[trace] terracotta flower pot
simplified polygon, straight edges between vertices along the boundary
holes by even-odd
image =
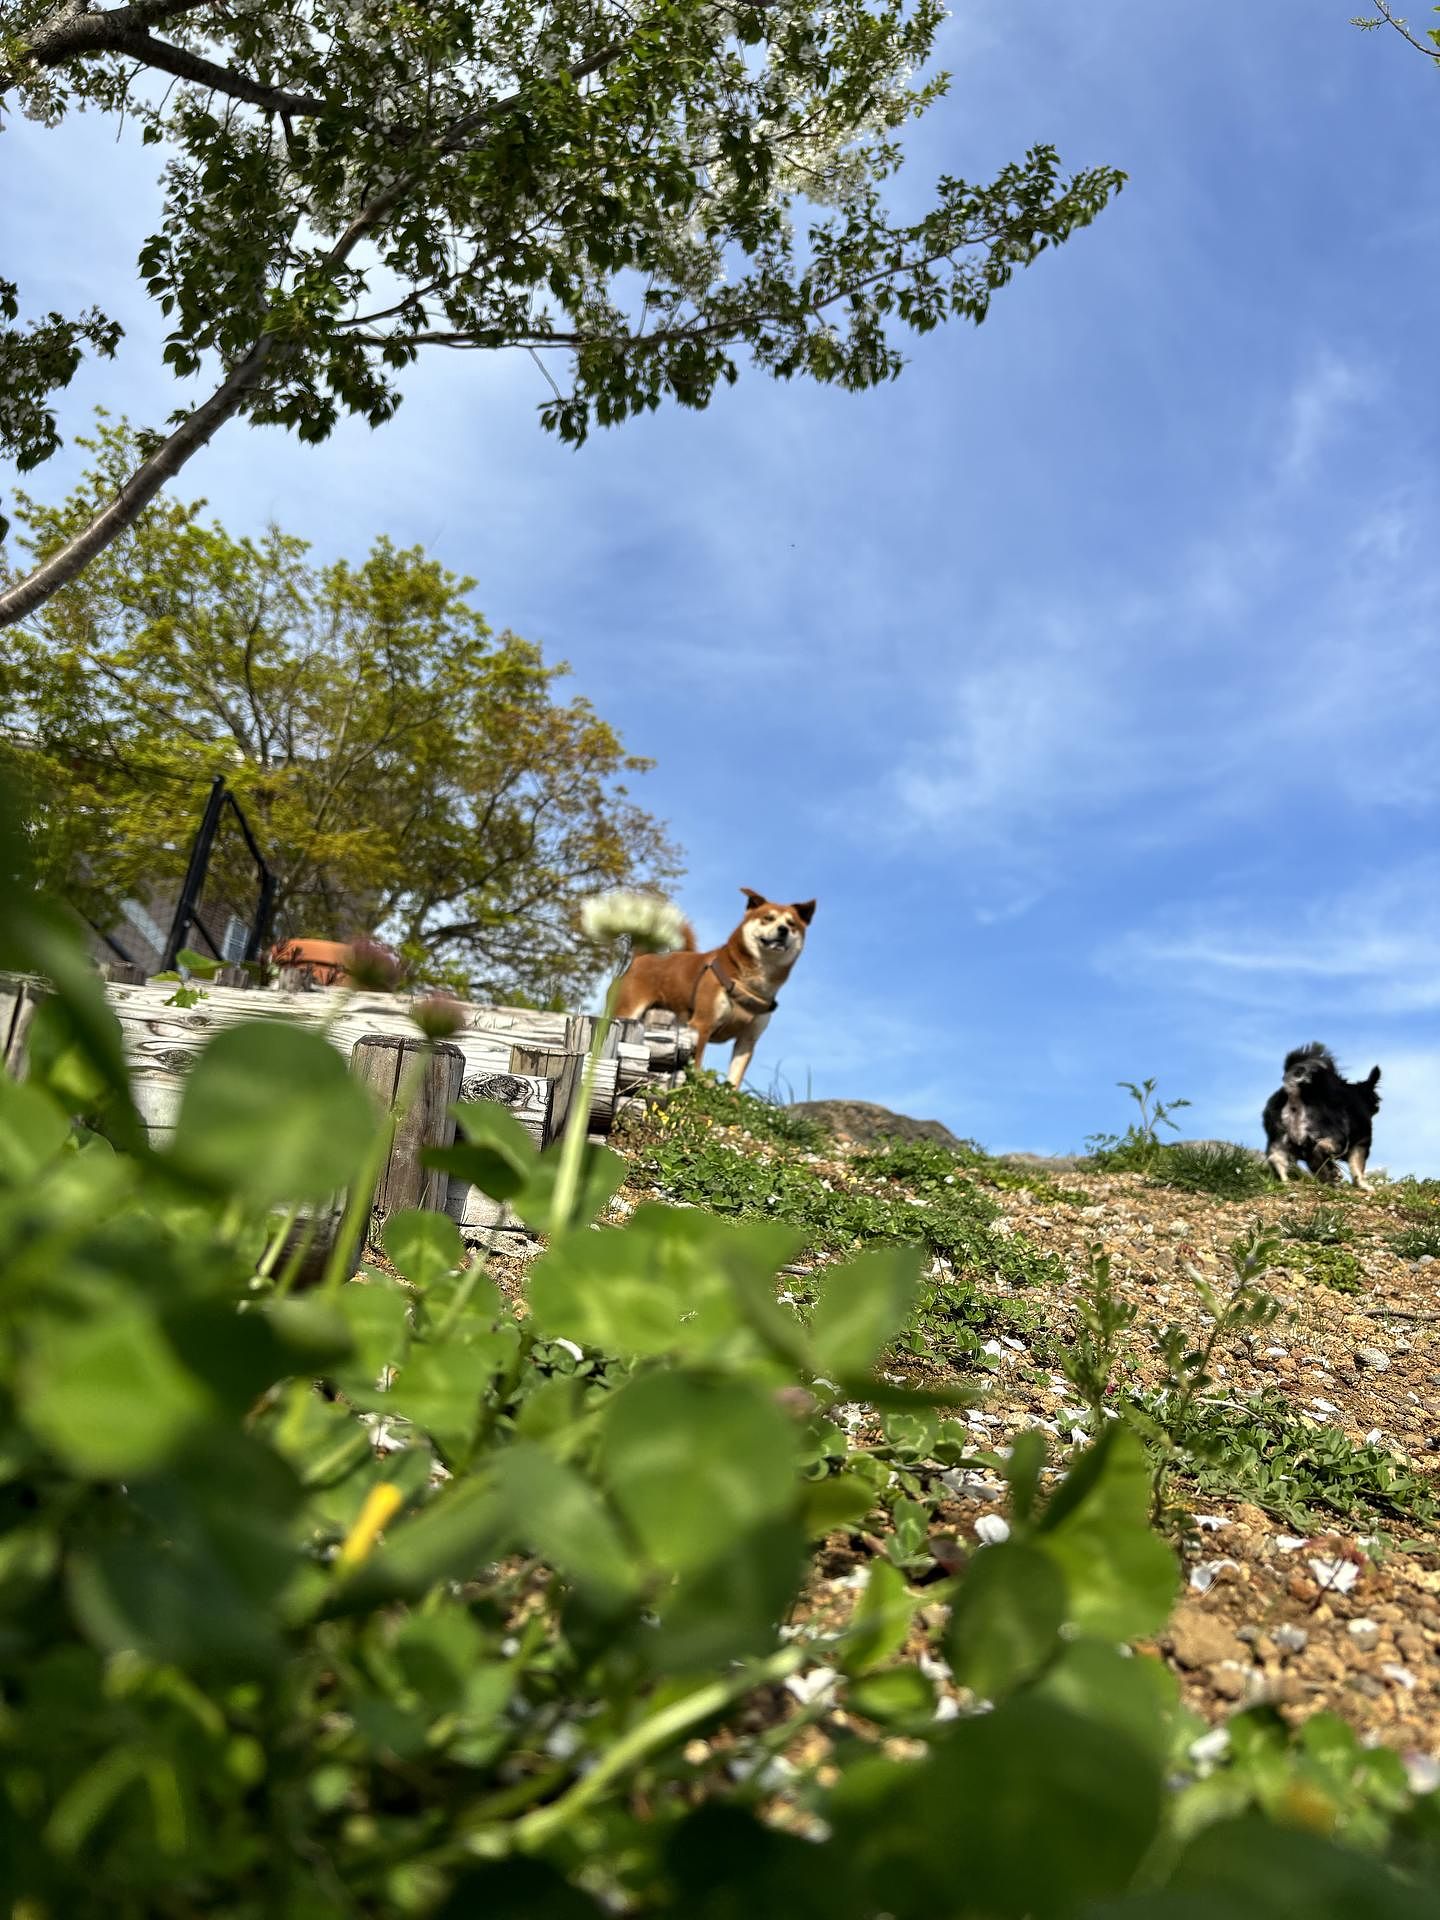
[[[330,986],[347,980],[346,965],[351,943],[316,939],[297,939],[280,942],[272,949],[271,959],[277,967],[298,968],[308,972],[316,984]]]

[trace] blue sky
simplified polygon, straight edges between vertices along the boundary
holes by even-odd
[[[236,532],[275,518],[328,554],[358,554],[383,531],[475,576],[487,617],[541,642],[657,769],[642,790],[688,851],[683,903],[707,939],[724,937],[746,884],[783,898],[819,896],[811,943],[755,1060],[754,1078],[936,1116],[997,1150],[1065,1151],[1128,1118],[1116,1080],[1150,1075],[1193,1102],[1186,1132],[1252,1140],[1287,1047],[1324,1038],[1350,1070],[1385,1069],[1375,1160],[1395,1171],[1440,1172],[1440,467],[1440,382],[1440,77],[1393,35],[1358,35],[1341,0],[1283,0],[1179,10],[1128,0],[984,8],[959,0],[941,45],[954,87],[913,138],[907,197],[943,170],[980,178],[1036,140],[1055,141],[1067,165],[1118,164],[1132,182],[1098,224],[1018,279],[980,331],[952,327],[915,344],[901,382],[863,397],[745,377],[701,416],[669,410],[567,450],[537,429],[540,378],[528,360],[434,359],[415,370],[398,419],[378,433],[350,424],[322,449],[232,425],[184,476]],[[12,120],[1,148],[0,253],[32,311],[98,299],[130,328],[119,361],[76,378],[63,424],[82,431],[95,400],[153,424],[175,405],[133,263],[154,216],[154,157],[79,119],[55,134]],[[76,469],[70,449],[28,483],[58,493]]]

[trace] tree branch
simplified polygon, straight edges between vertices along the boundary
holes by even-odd
[[[224,66],[140,30],[108,41],[102,51],[113,51],[135,59],[152,68],[217,91],[280,116],[315,116],[324,111],[326,102],[318,96],[297,93],[259,83],[232,67]]]

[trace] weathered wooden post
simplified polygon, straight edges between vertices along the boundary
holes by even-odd
[[[12,1078],[23,1079],[28,1029],[39,1004],[50,989],[36,976],[8,974],[0,978],[0,1063]]]
[[[397,1125],[388,1158],[371,1199],[371,1224],[377,1224],[393,1212],[411,1208],[444,1211],[449,1175],[422,1166],[421,1155],[424,1148],[449,1146],[454,1140],[456,1123],[450,1108],[459,1097],[465,1064],[460,1049],[449,1042],[436,1045],[423,1065],[423,1080]],[[427,1049],[423,1039],[389,1035],[369,1035],[357,1040],[351,1054],[351,1072],[367,1087],[383,1110],[389,1111]]]
[[[512,1045],[510,1063],[512,1073],[541,1077],[554,1082],[549,1127],[551,1138],[563,1136],[569,1110],[582,1079],[589,1036],[589,1023],[585,1016],[566,1016],[563,1040],[551,1047],[521,1043]]]
[[[110,984],[125,985],[144,985],[148,977],[143,967],[136,963],[113,960],[100,963],[101,976]]]

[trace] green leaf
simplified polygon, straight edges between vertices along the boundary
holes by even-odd
[[[328,1615],[367,1612],[396,1599],[417,1599],[440,1581],[473,1579],[506,1548],[509,1523],[508,1505],[488,1481],[472,1477],[451,1482],[415,1514],[393,1529],[371,1556],[326,1596],[323,1611]]]
[[[572,1468],[553,1458],[538,1445],[520,1442],[506,1449],[497,1463],[497,1485],[508,1506],[516,1539],[580,1586],[594,1605],[609,1611],[627,1602],[637,1589],[635,1558],[597,1492]]]
[[[875,1489],[868,1480],[857,1473],[847,1471],[828,1475],[822,1479],[805,1481],[802,1486],[803,1522],[808,1535],[815,1540],[833,1530],[850,1526],[866,1517],[877,1501]]]
[[[795,1251],[798,1235],[768,1222],[736,1224],[718,1220],[696,1209],[678,1209],[651,1204],[637,1208],[622,1232],[566,1236],[535,1262],[528,1279],[528,1299],[536,1328],[615,1356],[680,1354],[703,1357],[732,1347],[747,1324],[731,1286],[731,1274],[741,1265],[768,1276]]]
[[[413,1423],[429,1436],[451,1469],[466,1463],[477,1432],[491,1372],[478,1363],[472,1347],[412,1345],[390,1390],[371,1403]]]
[[[263,1206],[288,1201],[317,1202],[359,1177],[379,1123],[361,1085],[351,1077],[341,1056],[316,1032],[276,1022],[256,1021],[218,1033],[186,1078],[172,1160],[179,1169],[204,1183]]]
[[[1171,1728],[1179,1708],[1179,1683],[1164,1664],[1151,1656],[1127,1655],[1109,1642],[1083,1638],[1067,1642],[1033,1687],[1033,1693],[1092,1721],[1108,1725],[1163,1763],[1171,1747]]]
[[[736,1806],[713,1800],[670,1829],[664,1843],[667,1871],[674,1891],[666,1911],[689,1920],[766,1920],[766,1916],[785,1916],[785,1920],[859,1920],[863,1909],[837,1849],[798,1839]]]
[[[850,1684],[845,1693],[845,1708],[884,1726],[917,1733],[928,1730],[935,1718],[936,1694],[934,1684],[914,1666],[901,1665],[863,1676]]]
[[[1307,1920],[1424,1920],[1434,1920],[1435,1890],[1404,1883],[1368,1854],[1348,1851],[1328,1840],[1249,1817],[1212,1824],[1190,1844],[1170,1878],[1173,1893],[1203,1900],[1205,1913],[1222,1915],[1224,1920],[1291,1920],[1299,1913]]]
[[[569,1885],[554,1867],[537,1860],[514,1858],[466,1869],[455,1880],[447,1897],[432,1913],[433,1920],[532,1920],[602,1920],[606,1910]]]
[[[23,1187],[60,1154],[70,1133],[70,1119],[62,1107],[35,1087],[19,1084],[0,1073],[0,1184]]]
[[[861,1675],[892,1658],[905,1644],[915,1611],[922,1602],[922,1596],[910,1590],[902,1574],[889,1561],[878,1559],[871,1562],[869,1577],[839,1651],[839,1662],[846,1674]]]
[[[583,1152],[570,1226],[582,1228],[599,1217],[624,1181],[628,1162],[608,1148],[587,1145]],[[531,1231],[548,1237],[552,1231],[552,1216],[556,1183],[560,1167],[561,1149],[559,1143],[539,1157],[523,1191],[513,1198],[514,1211]]]
[[[791,1610],[808,1566],[804,1531],[788,1517],[764,1522],[737,1537],[732,1534],[724,1551],[702,1566],[683,1572],[671,1590],[654,1601],[659,1618],[658,1630],[647,1630],[634,1644],[655,1670],[703,1674],[737,1660],[762,1655],[775,1649],[777,1624]]]
[[[335,1376],[347,1392],[367,1406],[373,1404],[369,1397],[379,1392],[379,1378],[386,1368],[400,1365],[406,1355],[409,1339],[408,1317],[411,1302],[404,1290],[388,1277],[377,1275],[341,1286],[332,1297],[332,1304],[348,1329],[353,1349],[345,1366]]]
[[[215,1410],[207,1389],[183,1365],[155,1320],[144,1312],[104,1300],[81,1321],[42,1320],[33,1326],[31,1351],[19,1384],[22,1413],[31,1430],[78,1476],[97,1479],[118,1478],[152,1469],[182,1451],[196,1427]]]
[[[201,954],[189,948],[181,948],[176,955],[176,960],[179,967],[202,979],[212,979],[224,963],[216,959]]]
[[[270,1449],[232,1430],[205,1436],[170,1473],[128,1485],[129,1529],[80,1552],[70,1563],[70,1594],[84,1632],[102,1651],[137,1651],[148,1658],[185,1667],[244,1672],[274,1664],[283,1651],[278,1597],[298,1563],[288,1524],[301,1496],[293,1475]]]
[[[840,1378],[866,1372],[906,1320],[918,1295],[923,1263],[923,1253],[913,1247],[874,1247],[846,1264],[825,1270],[821,1291],[811,1316],[810,1328],[815,1367],[820,1373]]]
[[[798,1444],[794,1425],[762,1388],[745,1380],[717,1378],[680,1369],[643,1375],[615,1393],[604,1410],[600,1434],[600,1465],[612,1499],[655,1566],[679,1572],[704,1567],[734,1549],[748,1531],[792,1513],[798,1505],[795,1466]]]
[[[463,1139],[450,1149],[431,1150],[421,1157],[428,1163],[470,1180],[493,1199],[508,1200],[525,1191],[535,1173],[540,1159],[533,1141],[516,1117],[497,1101],[458,1102],[452,1109]],[[459,1156],[452,1164],[445,1155]]]
[[[142,1148],[148,1136],[133,1107],[120,1027],[87,954],[76,922],[58,909],[18,888],[7,887],[6,911],[0,918],[0,967],[37,973],[52,983],[56,993],[45,1004],[56,1008],[43,1025],[86,1060],[96,1083],[107,1091],[106,1124],[115,1139],[129,1148]]]
[[[1039,1671],[1055,1656],[1061,1645],[1060,1634],[1066,1615],[1065,1581],[1053,1560],[1030,1546],[1009,1542],[980,1550],[969,1563],[952,1606],[946,1644],[947,1656],[957,1681],[985,1699],[1000,1700]]]
[[[271,1308],[251,1302],[243,1313],[224,1301],[188,1301],[167,1310],[161,1317],[166,1338],[188,1372],[205,1385],[219,1403],[234,1415],[243,1415],[266,1388],[299,1370],[320,1371],[342,1360],[351,1350],[350,1334],[344,1319],[316,1304],[280,1301]]]
[[[1162,1770],[1149,1755],[1110,1729],[1043,1702],[1018,1695],[988,1714],[952,1722],[933,1733],[930,1758],[905,1768],[880,1758],[854,1763],[833,1794],[828,1817],[873,1909],[906,1920],[965,1915],[985,1920],[1068,1920],[1093,1901],[1125,1892],[1157,1833],[1162,1805]]]
[[[407,1280],[417,1287],[427,1289],[441,1281],[465,1263],[465,1250],[457,1226],[447,1215],[417,1209],[394,1213],[385,1220],[382,1235],[384,1249],[391,1262]]]
[[[1065,1575],[1069,1619],[1084,1632],[1112,1640],[1129,1640],[1158,1630],[1168,1616],[1178,1584],[1178,1569],[1173,1552],[1148,1524],[1151,1476],[1141,1440],[1115,1421],[1070,1472],[1041,1517],[1032,1543],[1051,1557]]]
[[[1044,1431],[1033,1427],[1015,1437],[1008,1459],[1002,1463],[1005,1478],[1010,1488],[1010,1515],[1012,1526],[1018,1528],[1026,1526],[1034,1516],[1041,1478],[1046,1463],[1047,1449]]]

